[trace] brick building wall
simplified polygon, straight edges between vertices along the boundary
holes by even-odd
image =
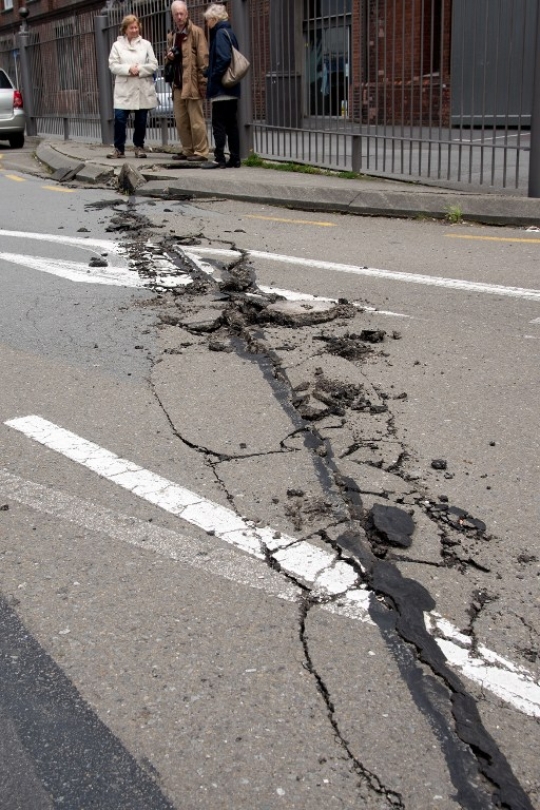
[[[380,125],[445,125],[449,122],[450,79],[451,0],[351,0],[350,71],[347,118],[356,123]],[[263,121],[267,113],[267,76],[271,70],[270,37],[272,6],[270,0],[250,0],[253,109],[254,119]],[[30,0],[28,4],[30,29],[38,31],[46,20],[52,21],[75,15],[98,14],[105,0]],[[20,24],[18,12],[24,0],[14,0],[14,9],[0,13],[0,37],[18,31]],[[298,72],[303,72],[304,56],[299,43],[302,37],[302,4],[297,4],[295,25],[298,29],[296,63]],[[202,24],[202,14],[207,5],[206,0],[195,0],[190,6],[191,16],[197,24]],[[156,9],[155,0],[143,0],[138,7],[138,13],[143,17],[146,7]],[[121,6],[116,6],[114,11],[121,14]],[[163,11],[170,5],[166,0]]]
[[[353,112],[354,120],[373,124],[427,126],[447,125],[449,121],[450,89],[451,3],[447,0],[409,0],[401,3],[383,4],[377,0],[367,0],[365,16],[359,23],[365,29],[356,36],[359,64],[363,65],[364,73],[353,89]]]

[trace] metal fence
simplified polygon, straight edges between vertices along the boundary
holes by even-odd
[[[525,191],[528,183],[531,114],[533,106],[538,0],[248,0],[229,0],[233,27],[242,32],[241,49],[251,58],[252,68],[243,89],[249,93],[250,118],[244,122],[253,150],[264,158],[301,162],[327,168],[426,181],[471,188],[476,186]],[[121,4],[110,3],[101,33],[95,33],[95,13],[86,13],[30,27],[28,45],[35,98],[34,113],[39,133],[100,139],[104,97],[98,88],[95,38],[103,37],[100,53],[108,53],[125,13],[135,13],[142,19],[144,36],[152,42],[159,62],[163,60],[170,21],[169,7],[160,0],[126,0]],[[150,117],[148,140],[155,143],[177,142],[173,121],[158,112]],[[206,2],[190,5],[191,18],[201,26]],[[239,25],[248,14],[248,25]],[[0,60],[4,57],[0,39]]]
[[[29,74],[24,85],[25,109],[32,114],[29,131],[65,137],[87,137],[96,139],[100,137],[99,95],[96,79],[96,63],[92,13],[87,12],[45,22],[30,28],[24,36],[19,36],[21,48],[21,65]]]
[[[261,153],[276,160],[283,157],[338,169],[350,169],[396,177],[410,177],[503,188],[526,188],[528,177],[528,154],[534,74],[537,0],[301,0],[276,0],[269,5],[265,0],[253,0],[252,33],[255,144]]]

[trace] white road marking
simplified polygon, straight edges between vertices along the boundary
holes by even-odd
[[[169,288],[191,284],[191,279],[185,274],[179,274],[177,267],[164,256],[155,256],[153,261],[156,272],[155,278],[141,278],[135,270],[130,271],[124,248],[114,241],[15,231],[0,230],[0,236],[16,239],[20,238],[62,245],[74,246],[93,254],[107,254],[107,268],[94,268],[82,262],[70,261],[6,252],[0,253],[0,259],[35,270],[52,274],[76,282],[138,288],[157,286]]]
[[[104,268],[91,268],[88,263],[62,260],[54,258],[5,252],[0,253],[1,260],[51,274],[76,282],[133,287],[145,286],[136,271],[129,271],[124,249],[114,241],[27,232],[4,230],[0,228],[0,237],[29,240],[77,247],[95,256],[99,254],[107,254],[108,267]]]
[[[411,283],[532,300],[540,300],[540,290],[472,282],[463,280],[393,271],[327,262],[259,251],[250,250],[245,252],[251,257],[321,269],[388,279]],[[0,236],[30,239],[97,249],[118,254],[123,254],[123,248],[115,242],[108,240],[85,239],[48,234],[30,233],[0,229]],[[185,277],[175,275],[176,269],[170,264],[171,274],[164,268],[163,276],[151,281],[137,281],[134,273],[125,277],[125,281],[108,281],[109,273],[89,275],[86,267],[86,282],[112,284],[133,287],[144,287],[151,283],[166,287],[173,287],[189,283]],[[184,253],[205,272],[214,273],[215,269],[212,265],[197,259],[200,253],[233,258],[237,258],[241,255],[239,251],[207,247],[191,247]],[[318,300],[316,297],[268,287],[260,287],[262,292],[273,292],[291,300]],[[83,281],[75,267],[71,267],[72,277],[66,274],[65,277],[75,281]],[[401,317],[409,317],[403,314],[390,311],[374,310],[380,314]],[[50,268],[35,265],[32,269],[42,269],[46,272],[53,272]],[[26,261],[18,263],[30,266]],[[62,275],[60,267],[56,275]],[[4,256],[11,256],[15,254],[0,254]]]
[[[260,251],[251,250],[245,252],[252,258],[306,267],[366,276],[422,285],[443,287],[449,289],[512,297],[540,301],[540,290],[481,283],[457,279],[416,274],[315,260]],[[207,254],[231,258],[236,258],[241,254],[237,251],[207,247],[190,247],[188,252],[198,254]]]
[[[210,533],[255,557],[264,560],[267,552],[272,554],[300,542],[303,549],[302,562],[299,555],[284,556],[278,561],[285,572],[306,582],[322,595],[337,595],[351,588],[351,575],[340,567],[336,568],[333,577],[334,565],[338,560],[336,553],[330,553],[290,536],[274,533],[271,529],[261,530],[249,521],[243,519],[232,510],[207,500],[193,492],[112,453],[84,439],[37,416],[29,416],[9,421],[5,424],[16,429],[47,447],[94,471],[99,475],[157,506]],[[324,584],[319,584],[318,577],[324,573]]]
[[[74,282],[109,285],[128,287],[141,287],[145,285],[136,272],[116,267],[110,267],[102,268],[90,267],[88,263],[70,261],[2,252],[0,256],[0,260],[26,267],[35,270],[58,276]]]
[[[161,555],[237,583],[261,590],[287,601],[297,601],[300,597],[300,589],[273,570],[264,562],[249,556],[240,555],[227,546],[197,539],[147,522],[119,514],[99,505],[68,495],[57,490],[25,480],[0,468],[0,492],[3,498],[9,498],[39,511],[84,527],[91,531],[102,533],[133,546],[152,551]]]
[[[483,645],[478,646],[477,655],[471,655],[472,639],[468,636],[462,634],[447,621],[435,613],[425,615],[427,629],[435,636],[438,644],[450,664],[461,671],[466,677],[481,684],[498,696],[524,713],[531,716],[540,717],[540,686],[526,669],[515,665],[507,659],[491,651]]]
[[[66,236],[52,234],[15,231],[0,229],[0,237],[19,238],[62,244],[93,248],[100,251],[104,251],[112,253],[123,254],[124,250],[117,242],[110,240],[102,240],[91,238],[70,237]]]
[[[262,285],[257,285],[259,290],[266,294],[275,294],[289,301],[304,302],[310,302],[337,303],[338,299],[334,298],[313,295],[309,293],[298,292],[276,287],[270,287]],[[211,264],[206,262],[194,253],[192,248],[183,250],[188,259],[193,262],[198,269],[212,276],[216,275],[216,268]],[[401,313],[385,310],[381,310],[358,303],[353,301],[352,304],[363,310],[389,316],[405,318],[410,318],[411,316]]]
[[[37,416],[9,419],[5,424],[165,510],[199,527],[247,553],[271,571],[264,559],[271,558],[280,565],[282,571],[303,583],[316,598],[338,597],[333,601],[323,602],[321,607],[336,614],[363,621],[371,621],[368,612],[372,595],[359,585],[355,569],[345,560],[338,559],[335,553],[289,536],[274,532],[269,527],[259,528],[227,508],[211,502],[180,486]],[[528,715],[540,718],[540,686],[529,672],[482,646],[473,651],[470,640],[437,614],[426,615],[426,628],[431,632],[450,663],[467,677]],[[81,507],[81,501],[23,482],[4,471],[0,476],[0,491],[15,499],[29,498],[35,508],[57,509],[55,513],[69,520],[80,521],[97,531],[110,531],[111,512],[92,506]],[[181,554],[177,543],[185,544],[187,538],[160,529],[155,537],[148,527],[129,520],[135,527],[132,533],[120,532],[123,540],[173,556],[172,552]],[[239,575],[236,580],[229,567],[215,570],[222,576],[256,587],[268,588],[245,576],[246,557],[238,558]],[[198,547],[198,541],[190,540],[185,550],[185,562],[193,558],[193,549]],[[283,598],[296,599],[293,585],[291,591],[270,591]],[[153,546],[140,536],[140,531],[146,532]],[[232,558],[226,555],[227,567]],[[109,520],[109,529],[103,528]]]

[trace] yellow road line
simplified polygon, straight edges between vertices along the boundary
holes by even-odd
[[[18,182],[22,182],[26,181],[22,178],[16,175],[6,174],[5,177]]]
[[[450,238],[474,240],[488,241],[505,242],[532,243],[540,243],[540,238],[517,238],[503,237],[481,236],[454,234],[445,234],[446,237]]]
[[[75,189],[70,189],[54,186],[45,185],[41,187],[44,189],[66,193],[73,193],[77,190]]]
[[[259,219],[262,220],[286,223],[308,225],[314,225],[322,227],[335,227],[334,223],[320,221],[302,220],[287,218],[283,218],[270,216],[256,215],[246,215],[247,218]]]

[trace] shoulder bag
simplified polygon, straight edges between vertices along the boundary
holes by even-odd
[[[234,47],[231,39],[227,31],[225,31],[230,42],[231,46],[231,59],[230,64],[223,76],[221,82],[226,89],[234,86],[240,82],[242,78],[246,75],[250,67],[250,63],[247,58]]]

